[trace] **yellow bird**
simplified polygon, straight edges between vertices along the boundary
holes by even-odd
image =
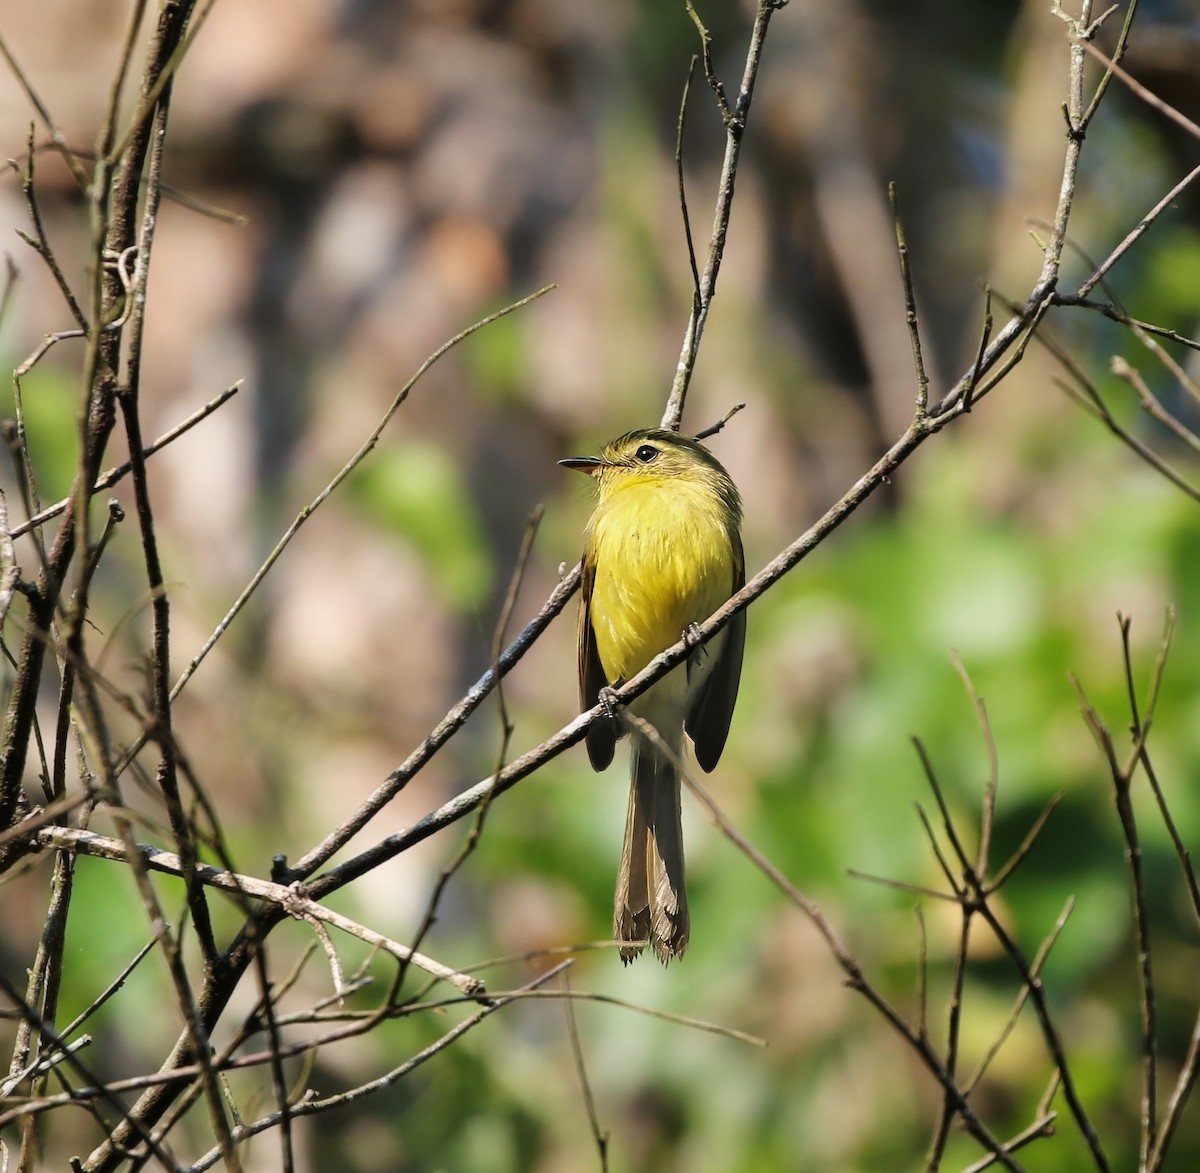
[[[700,442],[663,429],[632,431],[610,442],[598,456],[568,458],[558,463],[594,476],[600,497],[585,530],[578,636],[578,664],[581,707],[593,708],[605,688],[621,685],[712,613],[745,583],[740,494],[725,469]],[[724,748],[738,690],[745,635],[745,613],[740,611],[715,638],[631,703],[630,712],[651,724],[671,753],[665,753],[636,731],[633,738],[630,799],[615,897],[614,931],[624,963],[639,955],[647,940],[663,964],[685,952],[690,930],[684,875],[679,773],[675,761],[683,752],[685,730],[691,737],[697,762],[705,771],[712,771]],[[594,770],[610,765],[620,732],[616,720],[599,719],[588,730],[587,749]]]

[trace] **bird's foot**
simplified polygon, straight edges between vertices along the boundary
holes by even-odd
[[[621,704],[616,688],[606,685],[599,689],[597,695],[598,704],[602,706],[605,718],[616,721]]]
[[[689,651],[687,659],[687,674],[690,681],[693,668],[699,668],[702,661],[708,654],[707,646],[700,642],[701,638],[700,629],[698,623],[692,622],[684,630],[682,638]]]

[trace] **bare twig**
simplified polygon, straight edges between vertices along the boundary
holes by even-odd
[[[918,1022],[917,1029],[918,1037],[923,1040],[928,1040],[928,942],[926,922],[922,905],[918,902],[914,907],[918,930]]]
[[[1057,1119],[1057,1113],[1049,1112],[1039,1116],[1035,1121],[1005,1144],[1004,1148],[1005,1154],[1011,1154],[1040,1138],[1053,1136],[1055,1132],[1054,1124]],[[990,1154],[964,1169],[962,1173],[981,1173],[985,1170],[993,1168],[999,1159],[996,1154]]]
[[[975,1070],[962,1086],[963,1094],[968,1097],[979,1083],[1015,1027],[1029,994],[1028,986],[1022,986],[1003,1029],[983,1057]],[[1068,898],[1060,915],[1049,933],[1038,948],[1030,968],[1032,975],[1038,977],[1054,945],[1057,941],[1074,909],[1075,901],[1073,896]]]
[[[983,368],[984,359],[990,342],[994,323],[991,307],[992,293],[990,286],[985,286],[984,291],[985,302],[984,311],[976,357],[963,393],[962,402],[964,411],[969,412],[973,404],[975,391]]]
[[[240,873],[233,873],[204,864],[197,864],[195,873],[198,880],[208,886],[239,894],[269,901],[277,905],[290,916],[323,922],[417,966],[434,976],[446,981],[470,996],[480,996],[484,991],[483,983],[409,949],[304,896],[298,890]],[[38,833],[38,841],[43,846],[120,862],[127,860],[124,842],[89,831],[49,826]],[[138,845],[138,855],[151,870],[183,878],[184,865],[177,855],[146,845]]]
[[[720,830],[781,893],[801,911],[821,936],[844,974],[849,988],[863,995],[906,1042],[954,1103],[954,1107],[968,1132],[1013,1173],[1020,1173],[1020,1168],[1004,1151],[1003,1146],[984,1125],[959,1091],[952,1076],[938,1058],[921,1032],[913,1028],[868,980],[859,962],[818,907],[788,880],[781,871],[749,842],[726,816],[709,793],[686,769],[651,724],[625,710],[621,717],[662,752],[673,759],[683,781],[708,812]]]
[[[32,147],[33,130],[31,126],[28,150],[24,168],[18,171],[29,218],[34,230],[32,235],[18,229],[19,237],[36,251],[48,268],[82,335],[88,332],[88,323],[71,287],[64,274],[49,240],[42,218],[35,187],[35,153]]]
[[[976,865],[976,872],[982,879],[987,877],[989,866],[989,856],[999,777],[999,764],[997,750],[985,702],[978,692],[965,666],[957,653],[952,653],[951,660],[962,681],[975,712],[988,758],[988,778],[985,786],[981,817],[979,848]]]
[[[347,1105],[392,1085],[445,1049],[497,1010],[513,1001],[515,995],[501,995],[481,1007],[472,1015],[448,1031],[432,1044],[382,1076],[348,1091],[320,1099],[313,1096],[305,1097],[289,1109],[294,1117],[307,1116]],[[279,1124],[279,1113],[273,1113],[249,1125],[242,1125],[234,1130],[234,1141],[240,1143]],[[213,1149],[187,1169],[186,1173],[200,1173],[215,1166],[222,1157],[220,1149]],[[523,989],[535,989],[549,982],[572,963],[568,961],[533,980]]]
[[[1110,365],[1113,374],[1133,388],[1143,409],[1154,419],[1166,428],[1179,440],[1196,453],[1200,453],[1200,438],[1166,409],[1150,389],[1141,373],[1126,360],[1119,356],[1114,356]]]
[[[608,1173],[608,1132],[601,1128],[587,1072],[576,1021],[568,971],[563,971],[564,990],[568,996],[562,1000],[575,1069],[580,1083],[581,1092],[592,1135],[597,1149],[601,1173]]]
[[[1159,218],[1200,175],[1200,166],[1197,166],[1173,186],[1150,210],[1079,287],[1076,296],[1087,297],[1097,284],[1103,280],[1117,262],[1131,249]]]
[[[1200,488],[1193,485],[1177,470],[1144,442],[1116,419],[1091,382],[1081,371],[1071,371],[1076,378],[1074,383],[1063,380],[1054,380],[1056,385],[1103,424],[1107,429],[1140,458],[1193,500],[1200,502]]]
[[[681,98],[676,134],[675,158],[681,218],[693,281],[693,313],[698,309],[701,293],[701,280],[697,262],[688,206],[683,161],[683,148],[687,106],[698,57],[692,55]]]
[[[1195,138],[1200,139],[1200,126],[1146,88],[1112,59],[1108,57],[1093,44],[1087,41],[1080,41],[1081,48],[1090,54],[1104,66],[1107,72],[1117,77],[1134,95],[1178,125]]]
[[[1007,954],[1030,994],[1047,1049],[1061,1075],[1063,1092],[1076,1124],[1087,1145],[1097,1169],[1104,1173],[1109,1173],[1111,1168],[1093,1124],[1080,1098],[1070,1070],[1061,1036],[1050,1012],[1041,980],[1033,972],[1019,947],[998,918],[988,902],[986,889],[964,850],[951,816],[935,771],[921,744],[916,741],[927,778],[941,812],[947,836],[958,860],[966,887],[975,907]]]
[[[698,440],[706,439],[720,432],[734,416],[745,408],[745,402],[734,405],[722,418],[713,424],[697,433],[694,438]]]
[[[51,141],[66,163],[81,190],[87,188],[87,178],[80,168],[73,154],[66,146],[65,141],[48,108],[35,89],[10,49],[4,37],[0,34],[0,52],[27,99],[49,131]]]
[[[1200,340],[1183,335],[1177,331],[1152,323],[1132,317],[1113,304],[1074,295],[1056,294],[1054,298],[1055,305],[1080,307],[1100,314],[1108,319],[1123,325],[1136,327],[1155,337],[1175,342],[1194,351],[1200,351]]]
[[[947,1038],[945,1056],[943,1063],[947,1078],[957,1085],[960,1031],[965,984],[974,910],[968,902],[960,906],[961,916],[947,1011]],[[954,1091],[945,1088],[941,1110],[931,1143],[925,1166],[927,1173],[936,1173],[940,1168],[957,1109],[957,1101],[965,1095],[955,1086]]]
[[[493,672],[499,677],[498,662],[507,635],[507,631],[544,510],[538,505],[527,521],[517,558],[493,636]],[[470,832],[453,859],[442,870],[428,900],[425,912],[413,942],[414,949],[420,945],[433,923],[443,894],[450,881],[474,851],[482,833],[488,806],[486,802],[479,806]],[[514,728],[509,716],[502,685],[498,684],[496,689],[498,714],[500,719],[500,737],[495,768],[498,773],[503,767],[509,751]],[[393,981],[392,988],[386,1001],[390,1003],[398,994],[406,973],[406,964],[402,962]]]
[[[200,650],[191,660],[171,690],[171,702],[177,698],[197,669],[237,616],[301,527],[375,447],[387,425],[417,383],[430,368],[450,350],[487,325],[533,302],[552,290],[556,286],[548,285],[483,318],[460,332],[439,347],[422,363],[396,395],[372,432],[350,459],[334,477],[296,517]]]
[[[73,1069],[79,1076],[96,1089],[95,1098],[103,1100],[119,1113],[124,1113],[124,1106],[111,1086],[100,1080],[82,1061],[78,1055],[48,1022],[41,1018],[33,1008],[27,1005],[20,993],[0,970],[0,991],[20,1013],[22,1018],[36,1028],[43,1038],[45,1045],[61,1053],[63,1064]],[[173,1168],[167,1156],[138,1121],[130,1120],[129,1125],[133,1133],[144,1143],[148,1145],[165,1167]]]
[[[1184,1063],[1180,1071],[1160,1128],[1156,1145],[1146,1165],[1147,1173],[1158,1173],[1162,1168],[1176,1130],[1182,1118],[1183,1112],[1200,1076],[1200,1013],[1196,1018]]]
[[[1148,914],[1139,835],[1130,793],[1131,776],[1145,749],[1152,714],[1143,722],[1139,711],[1130,643],[1130,618],[1118,615],[1134,751],[1128,765],[1123,766],[1118,760],[1110,733],[1084,693],[1078,681],[1072,678],[1084,718],[1104,756],[1109,769],[1118,816],[1126,846],[1125,854],[1130,874],[1142,1033],[1142,1075],[1140,1168],[1146,1169],[1156,1142],[1157,1116],[1157,1020]],[[1160,657],[1156,675],[1161,676],[1163,661]]]
[[[242,385],[239,380],[143,448],[143,459],[148,458],[161,450],[209,416],[238,392]],[[14,538],[43,525],[66,510],[70,502],[70,498],[64,498],[14,527],[11,534]],[[132,471],[133,461],[126,461],[113,467],[98,477],[93,486],[93,492],[98,493],[116,484]]]
[[[1139,0],[1129,0],[1123,22],[1112,57],[1113,64],[1117,62],[1125,55],[1134,19],[1138,8]],[[1114,76],[1113,69],[1106,69],[1080,122],[1081,128],[1087,130]],[[1103,14],[1093,25],[1093,31],[1113,12],[1115,5]]]
[[[985,394],[1019,359],[1031,333],[1050,304],[1049,298],[1057,273],[1056,262],[1052,276],[1044,267],[1042,280],[1010,322],[993,339],[990,323],[985,321],[977,359],[960,383],[929,410],[929,419],[909,427],[893,447],[814,528],[805,533],[705,624],[705,638],[718,632],[736,611],[743,608],[802,560],[810,550],[850,515],[914,450],[946,422],[972,407],[978,385],[990,374],[996,375],[982,389]],[[312,875],[358,832],[458,728],[558,611],[573,591],[578,577],[573,571],[554,591],[538,618],[508,649],[495,655],[491,670],[470,690],[419,750],[377,790],[370,800],[288,874],[288,878],[298,880]],[[292,896],[304,901],[308,895],[331,891],[383,860],[472,811],[483,812],[490,800],[536,767],[582,737],[594,713],[582,715],[540,748],[505,765],[503,752],[494,774],[399,836],[395,836],[317,878],[308,889],[296,889]],[[241,935],[223,960],[226,969],[206,984],[197,1004],[196,1017],[209,1028],[224,1006],[248,957],[260,958],[262,938],[281,917],[282,904],[275,904],[262,916],[247,922],[254,930]],[[679,389],[674,426],[678,426],[687,385],[716,276],[710,265],[697,283],[702,289],[707,281],[708,298],[698,297],[689,331],[692,340],[686,373],[680,375],[688,350],[687,338],[676,378]],[[693,638],[664,653],[640,677],[628,683],[621,692],[622,699],[631,699],[681,661],[696,646]],[[945,1087],[948,1103],[953,1077],[929,1050],[923,1016],[916,1038],[926,1046],[921,1058]],[[1067,165],[1056,221],[1060,252],[1073,191],[1073,171],[1068,188]],[[167,1101],[166,1096],[139,1104],[130,1114],[141,1121],[154,1121]],[[741,96],[731,107],[725,102],[730,137],[725,158],[739,139],[744,123],[737,125]],[[279,1111],[260,1122],[262,1129],[284,1124],[293,1112],[286,1096],[278,1105]],[[1000,1145],[989,1138],[984,1144],[997,1144],[992,1156],[1011,1169],[1017,1166],[1005,1154],[1018,1146],[1016,1140]],[[183,1063],[187,1056],[178,1046],[161,1074],[164,1083],[176,1076],[170,1065]],[[976,869],[980,886],[986,882],[986,833]],[[239,1120],[232,1133],[239,1145],[256,1125],[243,1125]],[[164,92],[165,78],[177,67],[178,57],[173,57],[169,71],[158,74],[156,97]],[[731,200],[736,162],[718,197]],[[97,1167],[112,1167],[116,1147],[96,1158]],[[962,1113],[970,1126],[969,1107],[961,1100],[954,1100],[954,1111]],[[1071,129],[1080,138],[1084,116],[1078,115]],[[765,34],[765,16],[776,4],[759,5]],[[271,1053],[277,1060],[283,1051],[272,1037]],[[706,72],[713,81],[711,54],[706,53]],[[240,883],[250,877],[235,876],[237,893],[246,894]],[[902,1022],[894,1010],[884,1016],[895,1025]],[[1055,245],[1053,238],[1047,252],[1047,265],[1052,259]],[[176,685],[175,695],[183,685],[194,665]],[[748,109],[749,95],[745,81],[742,92]],[[268,1012],[272,1009],[270,994],[266,993]],[[855,974],[847,970],[853,986]],[[728,226],[728,207],[723,225]],[[322,1106],[335,1106],[332,1099]],[[208,1156],[217,1161],[222,1154]],[[720,244],[724,245],[724,226]]]
[[[695,295],[674,377],[661,422],[664,428],[679,430],[687,393],[722,263],[729,226],[742,141],[751,105],[763,48],[771,17],[780,5],[780,0],[758,0],[738,96],[731,107],[722,85],[713,72],[711,56],[711,38],[691,3],[687,0],[687,8],[701,36],[704,71],[716,97],[726,129],[726,143],[707,258]]]
[[[924,415],[928,407],[929,379],[925,369],[907,241],[899,208],[896,185],[893,181],[888,186],[888,195],[891,206],[904,295],[905,318],[910,339],[917,384],[916,409],[918,419]]]
[[[986,890],[988,894],[998,891],[1030,852],[1050,816],[1064,798],[1066,791],[1059,791],[1051,797],[1010,859],[1004,864],[987,885]]]

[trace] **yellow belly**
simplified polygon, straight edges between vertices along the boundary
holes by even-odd
[[[717,501],[702,487],[670,480],[645,477],[612,495],[594,515],[587,541],[595,554],[596,566],[590,608],[597,652],[609,682],[631,678],[659,653],[679,640],[688,626],[707,617],[732,594],[733,572],[731,540]]]

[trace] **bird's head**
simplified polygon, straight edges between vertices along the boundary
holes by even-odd
[[[597,479],[602,500],[614,492],[637,485],[660,484],[676,479],[703,486],[723,500],[736,516],[740,517],[740,499],[731,479],[719,461],[698,440],[664,429],[640,429],[623,434],[606,444],[598,455],[566,458],[557,463],[588,474]]]

